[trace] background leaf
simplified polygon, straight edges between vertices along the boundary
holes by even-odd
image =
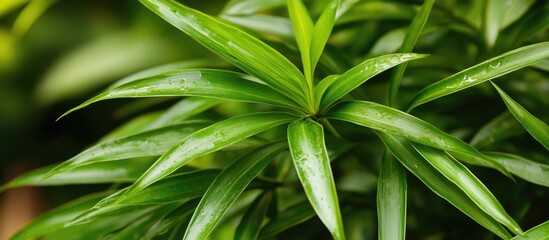
[[[378,180],[377,196],[378,226],[378,235],[380,240],[387,239],[405,239],[406,231],[406,219],[407,197],[407,186],[405,170],[404,169],[398,160],[394,159],[393,156],[386,152],[383,156],[380,174]]]

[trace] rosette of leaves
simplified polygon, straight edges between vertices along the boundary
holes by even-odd
[[[520,192],[535,184],[547,195],[549,172],[546,158],[549,147],[549,128],[546,123],[547,112],[541,112],[540,119],[531,113],[548,107],[536,86],[547,86],[547,59],[549,55],[547,2],[515,1],[502,5],[490,0],[463,2],[427,0],[419,4],[349,0],[311,1],[308,6],[299,0],[275,1],[230,1],[218,19],[170,0],[140,0],[144,6],[236,68],[214,69],[178,63],[144,71],[125,78],[66,114],[96,102],[113,99],[175,96],[184,98],[167,110],[135,119],[69,160],[25,174],[4,186],[118,183],[108,191],[83,197],[42,215],[16,234],[12,239],[185,239],[230,238],[241,239],[272,238],[311,239],[332,237],[336,239],[371,239],[403,239],[407,235],[436,235],[449,238],[473,238],[489,234],[504,239],[538,239],[549,231],[547,223],[523,232],[520,223],[534,200],[531,195],[499,198],[480,180],[492,175],[505,176],[502,188]],[[430,225],[417,220],[444,214],[447,202],[482,227],[460,234],[425,229]],[[218,119],[200,116],[227,101],[235,102],[245,110]],[[432,212],[421,214],[421,202],[428,205],[435,200]],[[524,149],[514,144],[525,139],[530,144]],[[412,198],[414,208],[408,213],[408,197]],[[492,101],[490,106],[476,101]]]

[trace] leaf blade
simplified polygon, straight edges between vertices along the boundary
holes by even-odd
[[[344,234],[338,200],[330,164],[325,145],[323,129],[321,125],[309,119],[293,121],[288,128],[288,140],[293,161],[299,177],[308,198],[319,217],[335,239],[344,239]]]
[[[242,219],[235,231],[234,239],[238,240],[257,239],[263,223],[266,214],[268,210],[273,197],[273,192],[266,192],[258,197],[251,205],[242,218]]]
[[[406,175],[404,169],[401,164],[388,153],[384,153],[382,161],[380,173],[378,181],[377,199],[378,221],[378,232],[380,240],[390,239],[399,240],[405,239],[406,227],[407,190]]]

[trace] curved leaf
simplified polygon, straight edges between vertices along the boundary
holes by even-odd
[[[283,231],[299,224],[315,216],[315,211],[309,202],[310,201],[305,201],[295,204],[280,212],[275,219],[272,220],[266,225],[261,229],[259,238],[262,239],[271,237]]]
[[[287,3],[288,11],[296,41],[300,51],[303,67],[303,71],[305,75],[305,79],[308,81],[309,87],[312,83],[312,73],[313,66],[311,60],[311,41],[312,41],[314,25],[309,14],[302,1],[303,0],[287,0],[286,3]]]
[[[195,10],[179,4],[174,1],[168,0],[141,0],[142,3],[165,20],[181,30],[198,42],[213,52],[217,54],[229,62],[264,81],[278,91],[306,106],[307,101],[303,92],[307,87],[302,74],[292,63],[279,53],[264,43],[235,27],[217,20],[207,15]]]
[[[315,211],[319,217],[335,239],[344,239],[344,233],[336,190],[328,156],[325,145],[323,127],[319,124],[309,119],[293,121],[288,128],[288,140],[293,161],[299,177],[304,188],[305,192]]]
[[[549,187],[549,165],[535,162],[519,156],[506,153],[492,152],[482,152],[487,156],[493,159],[503,166],[511,173],[525,180],[542,186]]]
[[[185,137],[208,125],[204,123],[193,123],[189,124],[180,124],[153,130],[122,138],[100,143],[93,146],[59,165],[51,171],[46,177],[47,178],[56,174],[67,171],[73,168],[93,163],[111,161],[137,157],[154,156],[158,156],[162,154]]]
[[[197,97],[188,97],[178,102],[165,111],[145,127],[144,130],[149,130],[158,128],[174,124],[187,119],[211,108],[222,102],[218,99],[203,98]]]
[[[223,171],[214,181],[208,189],[195,211],[187,228],[184,239],[205,239],[217,224],[225,213],[256,175],[278,154],[286,148],[286,143],[280,143],[270,144],[257,149],[237,160]]]
[[[128,191],[128,193],[137,192],[143,189],[149,185],[165,177],[176,170],[197,157],[207,154],[226,147],[241,140],[271,128],[289,122],[297,117],[287,113],[269,112],[266,113],[257,113],[238,116],[219,122],[194,133],[188,136],[165,153],[134,183]]]
[[[473,146],[477,148],[481,148],[489,146],[497,142],[516,135],[523,133],[524,129],[520,125],[509,112],[504,112],[486,124],[475,134],[470,143]]]
[[[485,212],[504,225],[516,234],[521,235],[523,232],[520,227],[508,213],[504,209],[497,199],[479,179],[472,173],[466,167],[444,151],[418,144],[413,144],[414,148],[434,167],[447,178],[456,185],[464,192],[468,195],[471,200]]]
[[[231,0],[223,11],[224,14],[230,14],[234,15],[241,14],[252,14],[260,11],[282,6],[286,3],[285,0]]]
[[[469,68],[428,86],[415,95],[407,107],[408,111],[420,105],[433,100],[459,91],[478,84],[530,65],[549,57],[549,42],[543,42],[516,49],[488,60]]]
[[[143,235],[155,224],[157,223],[168,214],[182,204],[178,203],[173,203],[162,206],[151,212],[144,215],[132,222],[126,226],[121,230],[116,232],[109,235],[109,240],[139,240],[143,239]]]
[[[240,223],[235,231],[234,239],[239,240],[257,239],[263,223],[265,216],[270,205],[273,197],[273,192],[266,192],[258,197],[250,206],[242,218]]]
[[[393,135],[403,137],[416,142],[444,150],[474,157],[465,159],[469,163],[482,166],[488,166],[496,169],[508,176],[511,176],[504,168],[493,160],[483,155],[476,149],[459,139],[438,129],[434,126],[420,119],[408,114],[392,108],[372,102],[358,101],[353,101],[340,104],[333,108],[325,117],[351,122],[360,125],[378,130]]]
[[[545,123],[531,114],[523,107],[506,94],[503,90],[496,85],[497,84],[492,83],[498,92],[505,103],[507,107],[512,114],[524,127],[530,134],[533,137],[540,143],[549,151],[549,126]]]
[[[378,235],[380,240],[404,240],[406,231],[407,188],[406,176],[405,171],[400,162],[394,158],[389,153],[385,153],[382,160],[380,173],[378,181],[377,198],[378,224]]]
[[[426,57],[427,55],[408,53],[402,54],[391,54],[369,59],[344,73],[340,76],[329,86],[327,88],[323,96],[320,104],[321,110],[325,110],[333,103],[372,77],[392,67],[405,62],[416,59]]]
[[[395,137],[382,132],[376,132],[388,149],[404,166],[424,183],[428,187],[435,193],[453,205],[461,211],[484,227],[503,239],[508,239],[512,237],[501,225],[490,216],[483,211],[464,193],[454,184],[447,179],[433,167],[415,150],[410,142],[404,139]]]
[[[336,14],[338,11],[338,7],[341,0],[331,0],[328,4],[315,24],[313,29],[311,41],[310,56],[311,61],[312,73],[314,76],[314,71],[320,57],[330,36],[335,23],[336,18]]]
[[[83,108],[97,102],[110,99],[125,98],[155,97],[162,96],[197,96],[248,102],[264,103],[274,105],[291,107],[295,105],[291,100],[282,95],[265,85],[249,80],[250,77],[239,73],[221,70],[207,69],[187,69],[169,72],[147,77],[124,84],[107,90],[92,98],[63,114],[60,118],[72,112]]]
[[[540,240],[545,240],[549,239],[549,221],[547,221],[525,232],[524,236],[517,236],[511,239],[512,240],[529,240],[533,239]]]

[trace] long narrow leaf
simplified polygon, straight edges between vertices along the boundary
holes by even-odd
[[[531,114],[523,107],[506,94],[503,90],[496,85],[497,84],[492,83],[498,92],[505,103],[507,107],[512,114],[524,127],[530,134],[533,137],[540,143],[549,151],[549,126],[545,123]]]
[[[313,66],[311,62],[311,43],[313,35],[313,30],[314,26],[310,16],[302,1],[300,0],[287,0],[288,11],[292,24],[293,30],[297,44],[299,48],[301,55],[305,77],[309,84],[309,87],[312,83],[312,73]]]
[[[302,74],[292,63],[279,53],[264,43],[235,27],[217,20],[207,15],[195,10],[179,4],[174,1],[168,0],[140,0],[144,5],[167,21],[187,34],[201,44],[226,60],[247,72],[261,79],[281,93],[294,98],[299,103],[306,104],[305,97],[303,90],[307,88]]]
[[[276,218],[271,221],[261,229],[259,238],[262,239],[271,237],[303,222],[315,216],[315,211],[311,205],[308,201],[304,201],[289,207],[278,214]]]
[[[389,153],[385,153],[382,160],[380,173],[378,181],[377,198],[378,222],[378,235],[380,240],[401,240],[405,239],[406,227],[407,189],[406,175],[405,171],[400,162],[394,158]]]
[[[252,180],[276,155],[286,148],[286,143],[280,143],[270,144],[260,148],[244,156],[225,169],[213,182],[199,204],[187,228],[184,239],[205,239],[229,208]]]
[[[234,117],[217,123],[194,133],[190,135],[161,156],[154,165],[150,168],[133,184],[128,193],[140,191],[149,185],[163,178],[197,157],[204,155],[228,146],[241,140],[271,128],[289,122],[296,117],[286,113],[268,112],[270,113],[256,113]]]
[[[315,24],[312,35],[311,43],[310,56],[312,69],[312,73],[314,73],[315,68],[327,42],[329,38],[335,23],[337,13],[340,0],[331,0],[328,4]]]
[[[413,144],[414,148],[434,167],[448,179],[459,187],[462,191],[466,193],[472,201],[484,211],[498,221],[507,227],[513,232],[519,235],[523,233],[519,225],[515,222],[513,218],[509,216],[497,199],[479,179],[473,174],[466,167],[444,151],[418,144]]]
[[[525,180],[542,186],[549,187],[549,165],[536,162],[530,160],[516,155],[506,153],[492,152],[482,152],[487,156],[488,156],[496,161],[506,168],[509,172]]]
[[[328,156],[324,141],[324,133],[321,125],[309,119],[293,121],[288,128],[288,140],[294,164],[307,196],[312,205],[319,217],[335,239],[344,239],[344,233],[336,190]]]
[[[148,230],[152,226],[165,216],[170,212],[178,207],[181,203],[173,203],[171,204],[167,204],[153,211],[142,216],[126,226],[121,230],[116,232],[109,235],[109,240],[141,240],[143,236]]]
[[[145,127],[144,130],[149,130],[158,128],[166,126],[180,122],[211,108],[222,102],[218,99],[203,98],[197,97],[188,97],[178,102],[164,112]]]
[[[504,112],[489,122],[485,125],[475,134],[470,143],[473,146],[480,149],[491,145],[497,142],[516,135],[520,134],[524,132],[524,130],[519,123],[514,119],[513,115],[508,112]]]
[[[430,13],[435,0],[426,0],[414,18],[407,31],[403,42],[399,50],[400,53],[408,53],[412,51],[426,23]],[[397,95],[401,80],[407,67],[407,63],[403,63],[395,68],[392,73],[391,77],[389,81],[389,87],[388,102],[390,106],[394,105]]]
[[[97,102],[110,99],[125,98],[136,98],[166,96],[198,96],[238,101],[249,102],[264,103],[281,106],[291,106],[295,105],[291,100],[267,86],[250,80],[248,76],[239,73],[221,70],[207,69],[187,69],[169,72],[147,77],[137,80],[109,89],[86,101],[80,105],[70,110],[61,116],[62,117],[72,112],[83,108]]]
[[[428,187],[435,193],[453,205],[461,211],[484,227],[503,239],[508,239],[512,237],[501,225],[490,216],[483,211],[473,202],[469,199],[470,198],[454,184],[447,179],[426,161],[413,147],[410,142],[404,139],[395,137],[382,132],[377,132],[378,135],[390,151],[404,166],[424,183]]]
[[[264,219],[273,197],[273,192],[266,192],[258,197],[251,205],[242,218],[242,219],[235,231],[234,239],[239,240],[257,239],[263,223]]]
[[[333,108],[326,116],[327,117],[350,122],[378,130],[393,135],[403,137],[416,142],[444,150],[463,154],[476,157],[472,159],[469,163],[483,166],[488,166],[496,169],[508,176],[511,176],[503,167],[491,159],[483,155],[476,149],[459,139],[438,129],[434,126],[420,119],[408,114],[392,108],[372,102],[358,101],[352,101],[340,104]],[[469,158],[464,160],[470,160]]]
[[[469,68],[428,86],[422,90],[412,99],[407,108],[410,110],[420,105],[438,98],[454,93],[508,73],[530,65],[549,57],[549,42],[543,42],[519,48],[493,58]]]
[[[344,73],[328,87],[323,95],[320,105],[321,109],[324,110],[333,103],[372,77],[392,67],[405,62],[416,59],[426,57],[427,55],[408,53],[403,54],[391,54],[369,59]]]
[[[534,240],[532,239],[541,240],[545,240],[549,239],[549,221],[547,221],[525,232],[524,236],[517,236],[511,239],[512,240]]]

